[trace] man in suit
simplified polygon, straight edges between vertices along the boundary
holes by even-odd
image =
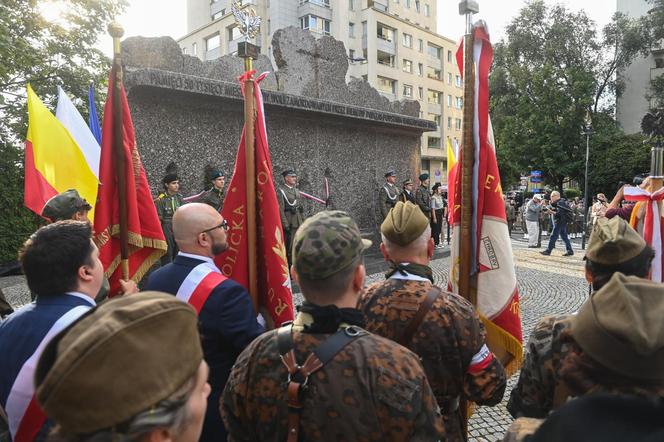
[[[202,339],[204,357],[210,368],[209,382],[211,387],[203,430],[200,440],[206,442],[226,441],[226,432],[218,410],[218,402],[232,366],[240,352],[256,337],[263,332],[263,327],[259,324],[249,295],[245,288],[234,281],[223,276],[214,263],[213,258],[228,248],[227,233],[228,225],[219,212],[209,205],[198,203],[191,203],[178,208],[173,217],[173,231],[179,251],[173,262],[153,272],[144,289],[170,293],[193,306],[199,314],[199,329]]]
[[[44,347],[58,333],[95,306],[94,296],[99,292],[104,276],[103,267],[99,259],[99,252],[92,240],[92,228],[89,222],[67,220],[57,222],[41,228],[26,241],[19,256],[29,289],[36,294],[36,301],[16,311],[0,324],[0,405],[7,415],[11,440],[28,440],[43,439],[52,425],[35,402],[33,381],[36,364]]]

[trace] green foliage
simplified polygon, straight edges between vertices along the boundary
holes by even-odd
[[[566,188],[563,193],[565,198],[569,200],[578,197],[580,197],[582,194],[581,190],[573,188]]]
[[[646,97],[651,104],[652,109],[664,109],[664,74],[651,80],[649,89],[648,93]]]
[[[582,182],[585,163],[585,137],[580,134],[586,112],[591,111],[594,120],[604,112],[611,113],[611,107],[601,108],[606,98],[620,88],[615,75],[616,69],[630,63],[635,56],[647,50],[647,33],[643,24],[618,13],[599,35],[594,24],[583,11],[573,12],[560,5],[549,7],[541,0],[537,0],[527,4],[506,28],[506,39],[495,45],[495,58],[491,81],[491,109],[502,181],[505,187],[517,181],[520,174],[533,170],[542,170],[546,182],[561,190],[565,179],[575,179]]]

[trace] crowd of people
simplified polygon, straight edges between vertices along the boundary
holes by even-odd
[[[100,296],[105,280],[91,226],[84,216],[91,206],[72,191],[49,203],[54,222],[37,230],[23,245],[19,258],[34,301],[0,321],[0,439],[12,441],[36,440],[93,441],[300,441],[304,440],[465,441],[468,403],[495,406],[502,401],[508,381],[500,359],[488,348],[485,328],[475,307],[463,298],[435,285],[430,262],[437,244],[433,233],[446,212],[439,186],[430,194],[426,174],[420,175],[420,188],[395,191],[393,170],[385,174],[384,203],[391,202],[380,225],[380,250],[390,267],[383,280],[365,287],[364,252],[371,246],[347,212],[329,209],[302,220],[294,170],[283,172],[286,189],[278,189],[289,208],[284,227],[290,235],[291,275],[305,297],[293,321],[268,331],[244,287],[222,275],[212,259],[228,248],[227,223],[217,208],[208,203],[166,204],[178,191],[165,177],[165,196],[156,199],[157,208],[170,214],[170,227],[176,249],[172,261],[150,274],[142,293],[131,281],[123,281],[121,296],[110,299]],[[605,213],[594,221],[585,258],[585,274],[594,291],[576,314],[542,318],[528,340],[525,362],[508,402],[508,410],[516,419],[504,437],[509,441],[562,440],[569,425],[583,426],[584,420],[611,427],[573,440],[619,441],[662,435],[661,418],[636,430],[627,415],[658,416],[662,409],[664,361],[664,286],[647,280],[654,252],[622,216],[610,216],[608,204]],[[565,201],[554,191],[547,202],[538,194],[528,204],[527,221],[537,226],[543,210],[558,215],[549,246],[567,228]]]

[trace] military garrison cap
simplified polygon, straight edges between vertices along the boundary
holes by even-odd
[[[328,278],[351,265],[372,243],[368,240],[362,238],[358,227],[354,220],[344,211],[322,211],[304,221],[295,234],[292,251],[293,263],[298,275],[310,280],[320,280]]]
[[[215,170],[211,173],[210,178],[211,182],[212,181],[218,178],[222,177],[222,178],[226,176],[222,170]]]
[[[70,219],[77,212],[82,209],[87,210],[91,210],[92,206],[84,199],[80,195],[76,189],[70,189],[49,199],[44,206],[42,210],[42,216],[49,218],[52,222]]]
[[[90,311],[49,342],[39,360],[35,373],[36,395],[39,403],[48,416],[61,426],[64,432],[70,434],[85,434],[116,426],[149,409],[178,391],[187,381],[195,376],[203,356],[197,325],[197,314],[192,307],[171,295],[157,292],[145,292],[104,303]]]
[[[292,169],[287,169],[282,172],[282,175],[284,178],[288,176],[297,176],[297,173]]]
[[[571,322],[571,333],[574,339],[590,357],[608,369],[633,379],[640,379],[662,383],[664,379],[664,323],[661,319],[664,315],[664,285],[633,276],[626,276],[617,272],[606,285],[592,295],[581,307]]]
[[[622,218],[616,216],[610,219],[604,218],[599,218],[596,223],[591,234],[585,258],[593,262],[598,264],[614,266],[626,262],[640,254],[646,247],[646,243],[642,237]]]
[[[399,201],[389,212],[387,216],[381,225],[381,232],[390,242],[400,246],[407,246],[420,236],[429,224],[429,220],[423,213],[418,206],[408,201],[406,202]]]
[[[408,185],[413,184],[413,181],[411,179],[407,179],[403,181],[402,186],[404,186]]]
[[[419,179],[420,181],[424,181],[430,178],[428,173],[423,173],[419,175]]]
[[[392,176],[396,176],[396,173],[394,169],[393,168],[389,168],[385,174],[385,178]]]

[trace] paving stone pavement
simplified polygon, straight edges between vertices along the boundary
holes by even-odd
[[[571,313],[577,310],[588,294],[588,285],[583,277],[583,254],[577,241],[572,243],[576,254],[571,257],[563,257],[564,247],[558,246],[551,256],[544,256],[539,253],[540,249],[528,249],[526,241],[515,231],[512,239],[520,296],[524,341],[529,337],[531,331],[540,318],[546,315]],[[512,419],[506,409],[507,398],[518,377],[517,373],[509,379],[504,399],[500,404],[494,407],[478,407],[469,422],[469,442],[492,442],[501,440]],[[16,307],[29,302],[29,292],[21,275],[7,278],[0,278],[0,286],[11,304]],[[449,268],[449,256],[433,260],[431,265],[436,283],[442,287],[446,287]],[[369,284],[383,279],[382,272],[367,276],[366,283]],[[296,305],[301,304],[303,299],[300,293],[295,293],[294,300]]]

